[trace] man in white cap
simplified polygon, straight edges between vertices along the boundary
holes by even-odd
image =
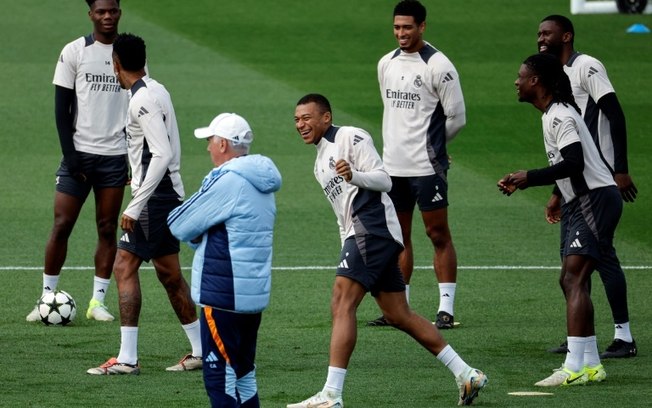
[[[196,250],[192,268],[191,291],[193,300],[202,307],[200,320],[203,361],[204,382],[212,406],[236,406],[244,408],[256,408],[260,406],[255,374],[255,360],[257,337],[263,310],[268,306],[270,295],[273,230],[276,212],[274,193],[281,187],[281,175],[271,159],[264,156],[248,154],[253,134],[247,121],[235,113],[221,113],[207,127],[196,129],[194,133],[197,138],[207,139],[210,156],[215,166],[203,180],[201,188],[186,202],[172,211],[167,219],[172,234]]]

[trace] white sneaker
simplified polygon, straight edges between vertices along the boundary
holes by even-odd
[[[178,372],[181,371],[188,371],[202,369],[203,361],[201,356],[198,357],[191,354],[187,354],[175,365],[166,368],[166,371]]]
[[[41,317],[39,311],[38,305],[35,305],[33,309],[26,317],[26,321],[28,322],[32,322],[41,321]]]
[[[301,402],[293,404],[288,404],[286,408],[343,408],[343,403],[341,395],[337,396],[337,395],[331,392],[321,391],[313,396]]]
[[[458,405],[471,405],[473,401],[478,395],[479,391],[485,387],[488,381],[487,377],[481,370],[470,368],[464,373],[455,379],[459,389],[459,398]]]
[[[95,299],[91,299],[86,314],[87,319],[93,319],[99,321],[113,321],[114,317],[108,310],[105,304]]]
[[[557,369],[548,377],[534,384],[535,386],[546,387],[567,386],[584,385],[589,381],[587,372],[584,369],[579,372],[573,372],[564,367]]]

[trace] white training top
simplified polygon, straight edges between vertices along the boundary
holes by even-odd
[[[362,129],[348,126],[340,127],[331,126],[316,146],[317,152],[314,168],[314,174],[336,215],[342,243],[350,236],[368,234],[393,239],[402,245],[402,238],[400,226],[393,204],[386,192],[390,190],[392,184],[370,135]],[[352,179],[347,183],[342,176],[337,175],[335,168],[336,162],[341,159],[347,160],[352,170]]]
[[[179,133],[175,113],[169,93],[164,86],[146,76],[135,82],[130,90],[130,97],[127,122],[127,140],[129,161],[132,171],[131,187],[132,191],[132,199],[123,214],[137,220],[143,208],[151,197],[166,199],[176,198],[180,200],[184,199],[184,190],[181,177],[179,172],[181,155]]]
[[[76,151],[94,154],[110,156],[126,154],[126,148],[124,128],[128,99],[127,92],[121,88],[113,69],[112,55],[113,47],[94,40],[93,35],[81,37],[65,46],[59,58],[54,75],[53,84],[76,91],[76,107],[73,138]]]
[[[564,66],[564,70],[568,76],[571,84],[573,95],[585,121],[590,126],[595,126],[600,151],[612,170],[615,168],[614,157],[614,149],[609,120],[598,107],[597,103],[604,95],[615,92],[609,79],[605,68],[601,62],[595,58],[584,54],[575,53]]]
[[[440,174],[448,168],[448,157],[445,144],[452,140],[466,123],[464,100],[458,74],[454,66],[448,58],[427,42],[422,49],[414,53],[407,53],[399,49],[394,50],[381,58],[378,64],[378,78],[384,109],[382,130],[383,138],[383,161],[388,173],[392,176],[410,177]]]
[[[573,143],[580,142],[583,150],[584,163],[583,176],[577,179],[566,178],[557,180],[557,184],[566,202],[570,202],[578,195],[585,194],[590,190],[615,184],[614,180],[605,163],[601,159],[596,146],[592,139],[588,129],[580,115],[570,106],[565,106],[561,103],[552,103],[542,117],[544,142],[549,163],[551,165],[561,162],[563,158],[560,152],[563,148]]]

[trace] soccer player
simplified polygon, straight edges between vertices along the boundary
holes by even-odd
[[[405,285],[398,266],[398,257],[403,248],[399,223],[392,203],[386,192],[391,188],[391,181],[375,148],[371,136],[364,130],[348,126],[332,126],[332,113],[329,101],[320,94],[309,94],[298,100],[294,118],[296,128],[305,144],[313,144],[317,150],[314,174],[337,217],[342,245],[331,301],[332,327],[328,373],[325,385],[319,393],[299,403],[286,405],[290,408],[329,407],[342,407],[342,391],[348,364],[356,343],[356,311],[367,292],[371,292],[389,324],[405,332],[435,356],[453,373],[459,388],[459,405],[470,405],[487,382],[487,377],[480,371],[469,366],[441,336],[436,326],[410,309],[405,296]]]
[[[497,182],[499,189],[509,196],[517,189],[555,184],[554,194],[563,197],[564,203],[559,211],[562,229],[561,234],[562,262],[560,282],[566,301],[566,308],[568,353],[562,367],[534,385],[547,387],[578,385],[605,380],[606,373],[600,361],[594,326],[594,312],[588,284],[592,273],[604,260],[615,258],[613,236],[622,212],[622,199],[615,182],[608,168],[601,158],[597,148],[574,100],[569,80],[557,58],[551,55],[541,53],[528,57],[521,66],[515,84],[520,102],[529,102],[543,113],[542,120],[544,141],[549,167],[510,173]]]
[[[121,343],[119,355],[99,367],[86,370],[90,374],[140,374],[137,351],[138,323],[142,300],[138,271],[143,261],[152,261],[159,280],[165,288],[171,304],[192,346],[192,352],[183,357],[179,363],[166,369],[170,371],[182,371],[202,368],[200,325],[187,283],[182,275],[178,257],[179,241],[171,234],[167,225],[167,218],[171,210],[179,206],[184,198],[184,190],[180,174],[180,142],[175,113],[169,94],[163,85],[148,77],[145,72],[146,51],[144,40],[132,34],[119,34],[113,43],[113,65],[121,87],[129,90],[130,97],[126,125],[129,161],[132,171],[132,197],[121,218],[122,235],[119,241],[114,268],[119,297],[121,328]]]
[[[68,241],[85,201],[92,189],[94,193],[98,241],[94,257],[95,273],[92,296],[86,314],[86,318],[102,321],[111,321],[115,319],[108,310],[104,302],[109,285],[116,251],[116,236],[118,217],[128,176],[124,124],[128,100],[127,93],[120,88],[113,70],[112,61],[112,43],[116,36],[121,15],[119,0],[87,0],[89,8],[88,14],[93,25],[93,32],[66,45],[61,53],[55,71],[53,82],[55,86],[55,117],[63,158],[56,173],[56,189],[54,203],[54,224],[46,245],[43,277],[42,294],[56,290],[60,274],[67,255]],[[26,317],[27,321],[41,321],[37,306]]]
[[[171,212],[168,221],[172,234],[196,250],[193,263],[191,287],[193,299],[202,306],[201,331],[203,358],[206,362],[203,367],[205,387],[213,407],[231,407],[256,408],[260,407],[255,370],[255,359],[258,333],[263,311],[269,303],[271,287],[271,271],[273,232],[276,210],[274,193],[281,187],[281,175],[272,160],[262,155],[248,155],[253,138],[252,130],[246,120],[237,114],[224,113],[217,116],[208,127],[196,129],[194,133],[197,138],[208,140],[208,150],[215,166],[204,179],[200,190],[182,205]]]
[[[449,164],[447,145],[466,124],[465,106],[458,74],[453,64],[445,55],[423,39],[423,34],[426,27],[426,8],[416,0],[403,0],[395,6],[393,14],[394,35],[398,42],[398,47],[381,58],[378,64],[378,77],[384,109],[382,130],[383,142],[383,161],[392,181],[392,187],[389,193],[398,215],[405,247],[399,257],[399,263],[406,285],[406,294],[409,303],[409,286],[414,265],[411,235],[414,206],[418,205],[427,234],[434,247],[433,265],[439,285],[440,300],[435,324],[441,329],[452,329],[454,325],[454,304],[457,276],[457,258],[448,223],[448,186],[447,175]],[[387,325],[386,318],[382,317],[368,323],[374,325]]]
[[[624,201],[633,203],[637,194],[637,190],[628,171],[626,125],[624,114],[613,87],[601,62],[592,57],[574,50],[574,29],[571,21],[566,17],[559,15],[551,15],[541,20],[537,37],[539,52],[551,54],[559,58],[570,81],[574,96],[589,130],[620,191]],[[637,347],[630,330],[627,296],[626,278],[615,253],[612,258],[604,259],[597,269],[604,286],[614,321],[614,340],[601,355],[602,358],[611,358],[634,357],[637,353]],[[556,194],[552,196],[546,208],[548,222],[554,223],[559,219],[555,215],[561,204]],[[567,345],[563,343],[558,347],[549,350],[561,354],[567,352]]]

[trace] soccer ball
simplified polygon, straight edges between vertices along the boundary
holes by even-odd
[[[38,308],[41,320],[45,325],[66,325],[73,321],[76,315],[76,305],[74,300],[66,291],[54,291],[43,295],[39,300],[38,304]]]

